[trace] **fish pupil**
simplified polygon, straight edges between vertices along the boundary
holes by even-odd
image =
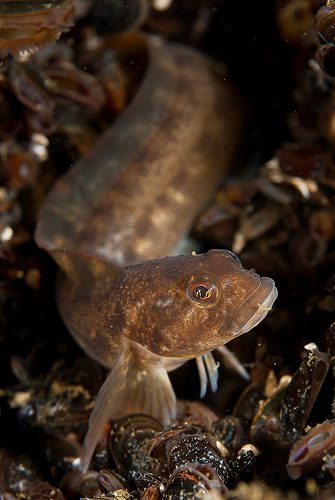
[[[211,297],[212,293],[212,288],[207,288],[207,287],[203,285],[200,285],[195,288],[195,297],[198,298],[203,299],[207,299]]]
[[[201,306],[211,306],[216,304],[219,297],[219,293],[218,289],[215,284],[209,281],[205,278],[204,280],[199,280],[199,277],[195,278],[195,276],[188,285],[186,290],[186,294],[188,297],[190,299],[198,305]]]

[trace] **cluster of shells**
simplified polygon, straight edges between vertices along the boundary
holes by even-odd
[[[334,402],[335,308],[335,3],[315,0],[274,0],[271,4],[277,28],[276,45],[281,47],[290,79],[286,86],[286,105],[280,137],[269,137],[270,146],[257,155],[240,158],[239,175],[231,175],[210,206],[196,221],[192,235],[203,249],[215,246],[230,249],[239,254],[244,265],[274,278],[279,287],[279,299],[274,310],[253,334],[232,342],[231,349],[251,374],[248,382],[229,366],[222,367],[218,392],[199,403],[194,364],[183,366],[172,378],[179,399],[178,418],[169,429],[146,415],[131,415],[109,424],[96,450],[92,469],[81,480],[80,497],[90,499],[223,499],[335,498],[335,406]],[[86,153],[98,136],[124,108],[139,84],[113,36],[106,34],[112,22],[98,13],[89,1],[21,2],[1,2],[0,23],[0,50],[2,54],[0,80],[0,313],[0,413],[0,497],[7,500],[22,499],[30,500],[71,498],[69,483],[98,387],[103,379],[103,370],[83,355],[64,329],[52,302],[53,288],[48,283],[54,271],[46,257],[38,253],[31,240],[38,205],[52,183],[73,161]],[[230,2],[198,0],[193,2],[130,2],[133,11],[124,28],[145,22],[146,29],[207,49],[219,56],[217,19],[229,14],[231,23],[240,21]],[[56,44],[45,44],[67,30]],[[26,39],[17,39],[23,22]],[[243,67],[236,75],[237,81],[245,79]],[[256,125],[252,123],[254,137],[260,132]],[[41,17],[33,17],[34,7]],[[273,100],[279,98],[268,90]]]

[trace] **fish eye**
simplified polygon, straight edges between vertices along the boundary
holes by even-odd
[[[224,251],[226,252],[228,259],[229,257],[231,258],[237,263],[240,265],[241,265],[241,262],[238,256],[231,251],[227,250]]]
[[[218,289],[215,284],[209,281],[205,280],[199,280],[193,279],[187,286],[186,293],[189,299],[190,299],[198,305],[203,306],[212,306],[216,304],[219,297],[219,293]]]

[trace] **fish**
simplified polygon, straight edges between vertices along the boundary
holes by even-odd
[[[122,45],[143,52],[144,76],[133,99],[115,122],[102,136],[90,153],[75,163],[55,185],[47,196],[39,215],[35,236],[37,244],[48,252],[61,268],[56,294],[58,307],[65,324],[77,342],[87,354],[110,370],[99,392],[90,419],[79,467],[83,473],[87,470],[104,425],[109,419],[135,412],[148,413],[168,425],[176,416],[176,397],[167,372],[196,357],[203,394],[209,382],[213,390],[217,385],[217,366],[211,351],[253,328],[266,316],[277,296],[277,290],[272,279],[258,276],[255,271],[245,270],[236,256],[228,250],[211,250],[204,254],[178,255],[178,241],[189,232],[196,215],[210,202],[235,154],[240,140],[245,115],[242,100],[225,75],[219,75],[212,60],[193,49],[139,33],[120,34]]]

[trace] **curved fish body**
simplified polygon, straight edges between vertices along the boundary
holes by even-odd
[[[240,136],[243,109],[240,100],[231,84],[224,81],[214,70],[213,62],[196,51],[179,45],[165,43],[158,38],[131,33],[119,36],[120,44],[129,46],[129,51],[137,49],[136,61],[142,60],[145,67],[143,79],[132,101],[86,157],[76,163],[56,185],[49,195],[40,214],[36,237],[38,245],[49,250],[60,248],[73,248],[103,256],[120,265],[126,265],[152,258],[159,258],[171,254],[182,237],[188,233],[196,215],[209,203],[222,180],[225,170],[232,161]]]
[[[270,278],[260,278],[254,271],[245,271],[232,252],[221,250],[211,251],[203,255],[171,256],[178,242],[189,230],[195,217],[210,201],[232,159],[238,145],[243,117],[241,101],[231,85],[216,73],[212,61],[192,49],[163,42],[157,38],[136,34],[122,35],[122,42],[138,50],[145,65],[144,76],[136,95],[120,117],[98,142],[91,153],[76,163],[51,191],[42,207],[36,232],[37,244],[48,251],[64,272],[58,285],[57,300],[62,317],[73,336],[88,354],[111,370],[99,393],[90,421],[81,463],[81,471],[86,470],[104,424],[108,419],[133,412],[148,413],[168,424],[176,415],[176,400],[167,372],[191,358],[197,358],[202,387],[207,384],[206,370],[214,389],[216,367],[211,351],[252,328],[261,321],[270,309],[277,295],[274,283]]]

